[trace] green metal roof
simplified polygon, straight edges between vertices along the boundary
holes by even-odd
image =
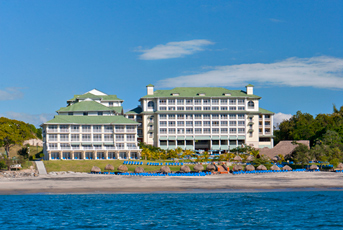
[[[229,90],[225,88],[221,87],[178,87],[168,90],[156,90],[153,95],[147,95],[141,98],[150,98],[171,97],[202,97],[200,98],[207,97],[242,97],[257,98],[261,98],[261,97],[254,95],[247,95],[245,91],[239,90]],[[172,96],[172,94],[179,94],[179,96]],[[205,96],[199,96],[199,94],[205,94]],[[225,94],[229,94],[232,96],[225,96]]]
[[[254,85],[250,84],[249,84],[245,87],[254,87]]]
[[[139,106],[125,113],[128,114],[140,114],[142,112],[142,108]]]
[[[101,99],[103,101],[123,101],[123,100],[118,98],[117,95],[96,95],[89,93],[85,93],[87,94],[77,95],[73,95],[75,96],[71,99],[67,101],[76,101],[76,99],[84,99],[88,98],[95,99]]]
[[[45,124],[139,124],[139,123],[126,118],[123,116],[76,116],[60,115],[56,115],[53,119],[44,123]]]
[[[149,84],[145,87],[154,87],[154,85],[150,84]]]
[[[263,114],[274,114],[274,113],[265,109],[261,108],[259,108],[259,112]]]
[[[88,111],[115,111],[119,113],[123,112],[122,111],[122,106],[116,107],[108,107],[101,104],[97,102],[93,101],[80,101],[82,102],[78,102],[69,106],[60,108],[57,112],[63,112]]]

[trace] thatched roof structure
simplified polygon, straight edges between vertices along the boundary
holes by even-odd
[[[292,168],[290,166],[286,165],[282,168],[283,170],[292,171]]]
[[[342,169],[343,169],[343,164],[341,163],[339,163],[337,167],[337,168]]]
[[[278,156],[274,156],[274,158],[273,156],[271,160],[276,161],[280,160],[280,158]]]
[[[211,164],[210,164],[206,166],[206,170],[209,171],[215,171],[215,166]]]
[[[240,165],[234,165],[233,170],[234,171],[242,171],[243,169],[244,168]]]
[[[98,172],[96,173],[101,172],[101,169],[99,167],[95,166],[93,166],[91,170],[91,172]]]
[[[280,170],[280,168],[276,165],[274,165],[269,169],[274,170]]]
[[[260,170],[267,170],[266,166],[262,165],[260,165],[255,169]]]
[[[204,169],[203,165],[199,164],[196,164],[193,169],[195,171],[199,172],[203,170],[204,170]]]
[[[123,165],[120,165],[117,169],[119,170],[117,171],[121,171],[124,172],[128,171],[128,170],[127,166]]]
[[[254,156],[250,155],[251,156],[248,156],[246,160],[249,161],[253,161],[255,159]]]
[[[105,166],[105,170],[109,170],[113,171],[114,170],[114,166],[110,164],[108,164]]]
[[[180,171],[182,172],[189,173],[191,171],[189,166],[187,165],[183,165],[182,167],[181,165]]]
[[[235,156],[233,160],[236,161],[242,161],[242,158],[241,157],[237,155],[238,156]]]
[[[167,166],[162,166],[160,170],[162,173],[170,173],[171,171],[169,167]]]
[[[247,171],[251,171],[255,170],[255,167],[252,165],[247,165],[245,169]]]
[[[138,166],[138,167],[135,168],[134,173],[143,173],[144,172],[144,168]]]
[[[318,169],[318,166],[316,165],[311,165],[310,168],[310,170],[314,170]]]
[[[298,145],[295,143],[294,142],[294,141],[289,140],[287,141],[280,141],[277,145],[272,148],[269,148],[267,147],[259,149],[260,151],[259,153],[262,157],[262,155],[266,155],[267,157],[272,158],[280,154],[284,156],[290,155]],[[308,148],[309,150],[310,146],[310,141],[308,140],[298,140],[295,142],[300,143],[306,145]]]

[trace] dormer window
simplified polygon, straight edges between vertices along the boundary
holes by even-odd
[[[177,93],[172,93],[172,96],[179,96],[181,94]]]
[[[203,93],[198,93],[199,96],[205,96],[207,94]]]
[[[88,112],[83,112],[83,116],[88,116]]]
[[[113,107],[113,102],[109,102],[109,106],[112,107]]]
[[[230,93],[226,93],[223,95],[227,96],[231,96],[231,94]]]

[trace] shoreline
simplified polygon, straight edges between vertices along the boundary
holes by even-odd
[[[163,193],[218,193],[241,192],[309,191],[339,191],[343,190],[343,173],[317,172],[289,172],[287,173],[279,173],[248,175],[219,175],[200,177],[148,177],[126,176],[101,175],[85,174],[69,174],[53,176],[42,176],[31,178],[12,178],[0,179],[0,195],[49,194],[108,194]]]

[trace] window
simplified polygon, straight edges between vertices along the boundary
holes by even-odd
[[[175,105],[175,99],[169,99],[168,102],[169,105]]]
[[[71,131],[74,132],[79,132],[79,125],[72,125],[71,127]]]
[[[92,149],[92,145],[82,145],[82,148],[85,150],[91,150]]]
[[[253,101],[249,101],[248,104],[248,108],[250,109],[254,109],[254,102]]]
[[[238,114],[238,119],[244,119],[245,118],[244,114]]]
[[[213,134],[219,134],[219,128],[213,128],[212,131]]]
[[[82,134],[82,141],[91,141],[91,135],[89,134]]]
[[[217,114],[212,114],[212,119],[219,119],[219,115]]]
[[[228,133],[228,129],[226,128],[221,128],[221,133],[223,134],[227,134]]]
[[[69,113],[67,114],[72,116],[73,114],[73,112],[67,112]]]
[[[177,119],[184,119],[184,115],[182,114],[177,114]]]
[[[229,121],[230,126],[236,126],[236,121]]]
[[[202,115],[200,114],[195,114],[195,119],[201,119],[202,117]]]
[[[191,128],[186,128],[186,134],[193,134],[193,129]]]
[[[107,132],[113,132],[113,126],[105,125],[104,127],[104,131]]]
[[[219,126],[219,121],[212,121],[212,126]]]
[[[217,99],[212,99],[212,105],[218,105],[219,104],[219,100]]]
[[[167,134],[167,129],[165,128],[161,128],[160,130],[160,134]]]
[[[193,122],[191,121],[186,121],[186,126],[193,126]]]
[[[244,99],[238,99],[238,105],[244,105],[245,101]]]
[[[221,119],[227,119],[228,118],[227,114],[221,114]]]
[[[203,101],[203,105],[210,105],[210,100],[208,99],[204,99]]]
[[[127,126],[126,127],[126,131],[129,132],[135,132],[136,130],[135,126],[129,125]]]
[[[176,133],[175,128],[170,128],[169,130],[168,128],[168,133],[171,134],[175,134]]]
[[[135,135],[131,134],[127,134],[126,136],[126,140],[129,141],[135,141]]]
[[[175,121],[168,121],[168,126],[175,126]]]
[[[185,117],[187,119],[193,119],[193,115],[191,114],[186,114]]]
[[[88,112],[83,112],[83,116],[88,116]]]
[[[178,128],[177,131],[178,134],[184,134],[184,129],[182,128]]]
[[[237,115],[236,117],[236,114],[230,114],[229,117],[231,119],[236,119]]]
[[[210,119],[210,114],[204,114],[203,117],[203,119]]]
[[[229,110],[233,111],[236,110],[236,107],[234,107],[230,106],[229,109]]]
[[[192,105],[193,104],[193,100],[191,99],[187,99],[186,101],[186,105]]]
[[[175,107],[168,107],[168,110],[171,111],[175,111]]]
[[[202,134],[202,129],[200,128],[195,128],[195,134]]]
[[[159,115],[160,119],[166,119],[167,115],[165,114],[161,114]]]
[[[167,140],[160,140],[160,146],[167,146]]]
[[[89,125],[82,125],[82,132],[91,132],[91,126]]]
[[[94,125],[93,128],[93,132],[101,132],[102,130],[101,131],[101,126],[99,125]]]
[[[51,150],[58,149],[57,144],[58,143],[49,143],[49,149]]]
[[[101,134],[93,134],[93,141],[102,141],[102,137]]]
[[[227,99],[222,99],[220,100],[221,104],[222,105],[227,105]]]
[[[270,121],[265,121],[265,126],[270,126]]]
[[[160,99],[159,102],[160,105],[166,105],[166,99]]]
[[[116,134],[116,141],[124,141],[124,134]]]
[[[49,125],[48,127],[48,131],[51,132],[57,132],[57,125]]]
[[[177,101],[177,105],[184,105],[184,100],[182,99],[178,99]]]
[[[210,107],[205,106],[204,105],[203,110],[210,110]]]
[[[71,134],[71,141],[80,141],[80,137],[79,134]]]
[[[184,110],[184,107],[177,107],[177,110],[181,111]]]
[[[238,110],[243,111],[241,110],[245,110],[245,107],[238,107]]]
[[[230,134],[236,134],[236,130],[238,129],[235,128],[230,128],[229,130]]]
[[[136,144],[132,143],[128,143],[127,145],[128,149],[136,149]]]
[[[177,121],[177,125],[180,126],[184,126],[184,121]]]
[[[230,99],[229,101],[229,105],[236,105],[236,99]]]
[[[61,143],[60,146],[62,150],[69,149],[70,149],[70,144],[68,143]]]
[[[162,127],[166,127],[167,126],[167,122],[165,121],[160,121],[160,126]]]
[[[245,121],[238,121],[238,126],[245,126]]]
[[[226,121],[221,121],[221,126],[227,126],[228,124],[228,122]]]
[[[195,99],[194,102],[195,105],[201,105],[201,99]]]
[[[113,141],[113,135],[111,134],[105,134],[104,137],[105,141]]]
[[[218,106],[214,106],[213,105],[212,110],[219,110],[219,107]]]
[[[195,121],[195,126],[202,126],[202,121]]]
[[[210,121],[204,121],[203,124],[205,126],[210,126]]]
[[[190,111],[188,110],[193,110],[193,107],[186,107],[186,110]]]
[[[163,111],[167,110],[167,107],[159,107],[159,110]]]
[[[270,115],[265,115],[266,120],[267,119],[270,119]]]
[[[97,149],[102,149],[102,145],[94,145],[94,148]]]
[[[49,141],[57,141],[57,134],[50,134],[48,135]]]
[[[194,110],[200,111],[201,109],[201,107],[195,107]]]
[[[221,110],[224,111],[228,110],[228,107],[224,106],[224,108],[222,105]]]
[[[119,149],[124,149],[124,143],[116,143],[116,148]]]
[[[238,128],[238,133],[243,134],[241,133],[245,133],[245,128]]]
[[[211,132],[210,128],[205,128],[203,129],[204,133],[205,134],[210,134]]]
[[[122,125],[116,125],[115,127],[115,131],[118,132],[124,132],[124,126]],[[105,126],[105,130],[106,128],[107,126]],[[108,126],[110,127],[111,127],[113,126]]]
[[[148,109],[153,110],[154,108],[154,102],[153,101],[149,101],[148,104]]]
[[[109,102],[109,106],[112,107],[113,107],[113,102]]]
[[[98,114],[97,112],[98,116],[103,116],[103,112],[98,112]]]

